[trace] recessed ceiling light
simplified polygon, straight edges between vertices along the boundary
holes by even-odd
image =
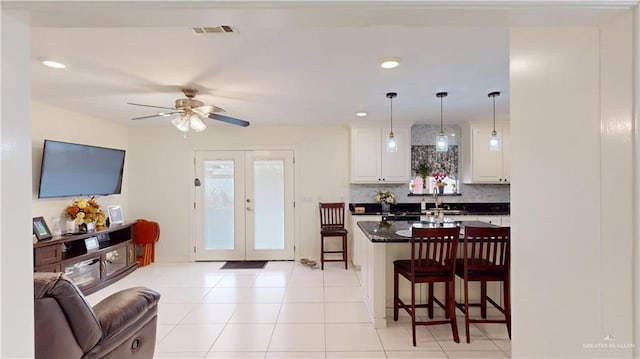
[[[360,117],[364,117],[368,115],[368,113],[366,112],[358,112],[357,111],[356,116]]]
[[[455,133],[451,133],[450,136],[454,137],[457,135]]]
[[[65,69],[66,67],[66,65],[62,63],[50,60],[43,60],[40,62],[46,66],[57,69]]]
[[[400,62],[400,58],[396,57],[388,57],[380,60],[380,66],[385,69],[392,69],[398,66]]]

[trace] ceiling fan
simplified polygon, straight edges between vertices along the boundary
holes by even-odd
[[[172,124],[182,132],[187,132],[191,129],[197,132],[204,131],[207,127],[202,118],[208,118],[239,126],[246,127],[251,124],[247,121],[242,120],[227,116],[218,114],[215,112],[225,112],[225,110],[219,107],[210,105],[205,105],[203,102],[193,99],[198,92],[196,89],[184,88],[182,91],[186,98],[176,100],[174,108],[133,103],[127,103],[131,105],[155,108],[164,109],[169,111],[156,113],[157,114],[133,118],[131,120],[138,120],[156,117],[168,117],[179,114],[180,115],[171,120]]]

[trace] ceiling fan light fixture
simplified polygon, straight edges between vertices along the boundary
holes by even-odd
[[[190,118],[190,126],[195,132],[199,132],[204,131],[207,127],[206,125],[201,119],[198,115],[193,114]]]
[[[184,113],[179,116],[171,120],[171,123],[179,130],[183,132],[188,132],[189,130],[189,119],[188,114]]]
[[[158,112],[154,115],[135,117],[131,120],[142,120],[160,116],[167,117],[177,114],[180,116],[171,120],[172,124],[186,135],[190,128],[197,132],[202,131],[208,127],[203,121],[204,117],[238,126],[246,127],[250,125],[250,122],[227,116],[218,114],[213,112],[225,112],[225,110],[219,107],[211,105],[206,105],[202,102],[193,98],[199,91],[189,88],[184,88],[182,91],[186,98],[177,99],[173,108],[167,107],[128,102],[130,105],[162,109],[164,112]]]

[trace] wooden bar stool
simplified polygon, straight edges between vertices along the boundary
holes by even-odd
[[[344,202],[339,203],[319,203],[320,219],[321,253],[321,268],[323,271],[325,262],[339,262],[344,261],[345,265],[345,269],[348,269],[347,242],[347,237],[348,231],[344,228],[345,206]],[[342,247],[338,250],[325,250],[325,237],[338,237],[342,238]],[[336,259],[326,259],[324,254],[336,254],[341,253],[342,258]]]
[[[411,317],[413,341],[413,346],[416,346],[416,325],[427,325],[450,324],[452,329],[452,334],[455,342],[460,343],[455,313],[455,301],[454,290],[456,254],[460,231],[460,227],[446,228],[423,228],[413,227],[410,241],[411,251],[411,260],[394,260],[394,321],[398,321],[398,309],[403,308]],[[433,306],[434,302],[446,310],[445,320],[416,321],[416,308],[428,308],[429,319],[433,319]],[[399,281],[400,275],[411,282],[411,303],[404,303],[399,296]],[[428,283],[429,289],[427,303],[416,304],[416,285],[421,283]],[[443,304],[433,294],[433,284],[438,282],[445,282],[445,299]]]
[[[464,242],[464,258],[456,260],[456,275],[464,280],[464,303],[455,303],[464,313],[465,317],[466,337],[467,343],[470,343],[469,323],[505,323],[510,339],[511,337],[510,284],[510,227],[465,227]],[[494,281],[503,282],[503,289],[504,303],[502,307],[487,294],[487,281]],[[469,303],[469,285],[471,281],[480,282],[481,288],[480,302],[475,303]],[[505,319],[487,319],[487,301],[505,315]],[[482,319],[474,319],[470,318],[469,310],[470,306],[480,306]]]

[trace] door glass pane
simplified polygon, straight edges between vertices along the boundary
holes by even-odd
[[[257,160],[253,162],[254,182],[254,249],[284,249],[284,160]]]
[[[231,160],[213,160],[211,161],[204,161],[204,214],[204,248],[207,250],[226,249],[234,249],[234,162]]]

